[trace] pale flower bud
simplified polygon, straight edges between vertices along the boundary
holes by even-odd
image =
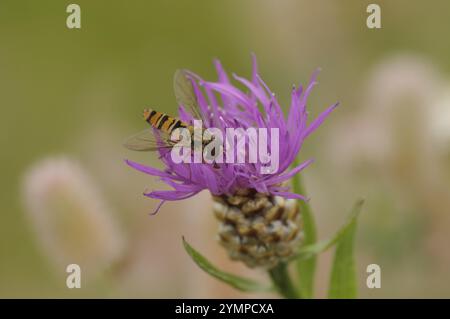
[[[83,276],[94,276],[112,265],[121,255],[124,245],[124,240],[110,209],[100,195],[98,190],[84,170],[75,161],[61,156],[60,158],[49,158],[35,164],[25,175],[23,187],[24,200],[28,217],[35,232],[38,244],[60,272],[64,272],[68,264],[78,264],[81,268]]]

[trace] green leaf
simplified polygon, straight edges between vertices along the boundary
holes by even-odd
[[[263,285],[253,280],[234,275],[220,270],[214,266],[203,256],[192,247],[188,243],[183,236],[183,244],[186,251],[197,265],[203,270],[210,275],[218,279],[239,290],[248,292],[265,291],[270,291],[274,289],[272,287]]]
[[[359,200],[356,204],[349,217],[347,221],[336,233],[332,238],[315,243],[310,245],[302,246],[297,253],[294,258],[305,259],[311,258],[313,256],[323,252],[327,250],[333,246],[338,243],[352,225],[359,215],[364,200]]]
[[[336,240],[337,244],[332,268],[328,298],[344,298],[348,299],[357,297],[357,286],[354,253],[354,240],[357,223],[357,219],[363,203],[363,200],[359,200],[355,205],[351,214],[348,224],[339,232]]]
[[[300,294],[302,298],[313,298],[314,281],[314,277],[316,265],[316,259],[315,255],[310,255],[310,258],[306,259],[297,259],[297,270],[300,283]],[[302,200],[299,200],[299,206],[303,221],[303,226],[304,238],[302,243],[302,247],[314,244],[317,236],[315,223],[313,214],[308,203]],[[293,179],[292,183],[293,185],[293,191],[298,194],[305,196],[306,194],[302,186],[300,174],[297,174]]]

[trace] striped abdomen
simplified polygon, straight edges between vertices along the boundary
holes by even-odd
[[[178,119],[170,116],[164,113],[156,111],[149,109],[144,109],[144,119],[153,127],[161,131],[170,135],[175,129],[180,128],[187,128],[190,126]]]

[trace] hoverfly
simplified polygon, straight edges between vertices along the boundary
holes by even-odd
[[[127,149],[138,151],[156,151],[164,148],[169,149],[175,146],[178,141],[172,138],[172,133],[181,128],[187,129],[191,138],[192,144],[192,148],[194,148],[194,139],[199,139],[194,134],[194,127],[191,125],[175,117],[173,117],[165,113],[156,111],[148,108],[144,110],[143,115],[144,119],[150,126],[150,127],[128,138],[124,145]],[[195,119],[201,119],[198,103],[193,87],[184,70],[177,70],[174,76],[174,91],[178,105],[182,105],[191,112]],[[202,146],[212,140],[203,139],[201,142]]]

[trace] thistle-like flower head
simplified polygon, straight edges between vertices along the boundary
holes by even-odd
[[[209,190],[213,196],[232,196],[240,190],[250,190],[270,196],[279,196],[289,199],[305,199],[302,195],[291,192],[285,182],[310,164],[313,160],[308,160],[293,168],[289,168],[298,154],[305,140],[324,120],[337,104],[330,106],[314,120],[308,123],[308,114],[306,109],[307,99],[316,81],[317,72],[315,72],[305,89],[301,86],[292,88],[290,107],[285,117],[275,95],[263,81],[258,73],[256,60],[253,56],[253,65],[251,79],[246,79],[233,74],[233,78],[244,90],[233,84],[219,61],[215,61],[218,77],[218,82],[207,82],[194,73],[188,72],[197,101],[201,119],[205,128],[217,128],[225,134],[226,128],[241,128],[245,130],[249,128],[266,128],[269,132],[273,128],[277,128],[279,133],[279,142],[277,146],[279,154],[279,164],[276,171],[269,174],[262,172],[261,167],[265,165],[259,160],[255,163],[223,163],[219,164],[199,163],[175,163],[168,152],[160,149],[161,159],[165,166],[164,170],[146,166],[127,160],[127,164],[140,171],[159,178],[173,189],[169,190],[156,190],[146,193],[145,196],[163,201],[181,200],[193,196],[203,190]],[[187,111],[186,106],[179,104],[179,118],[188,123],[193,123],[195,117]],[[268,153],[275,151],[269,142]]]

